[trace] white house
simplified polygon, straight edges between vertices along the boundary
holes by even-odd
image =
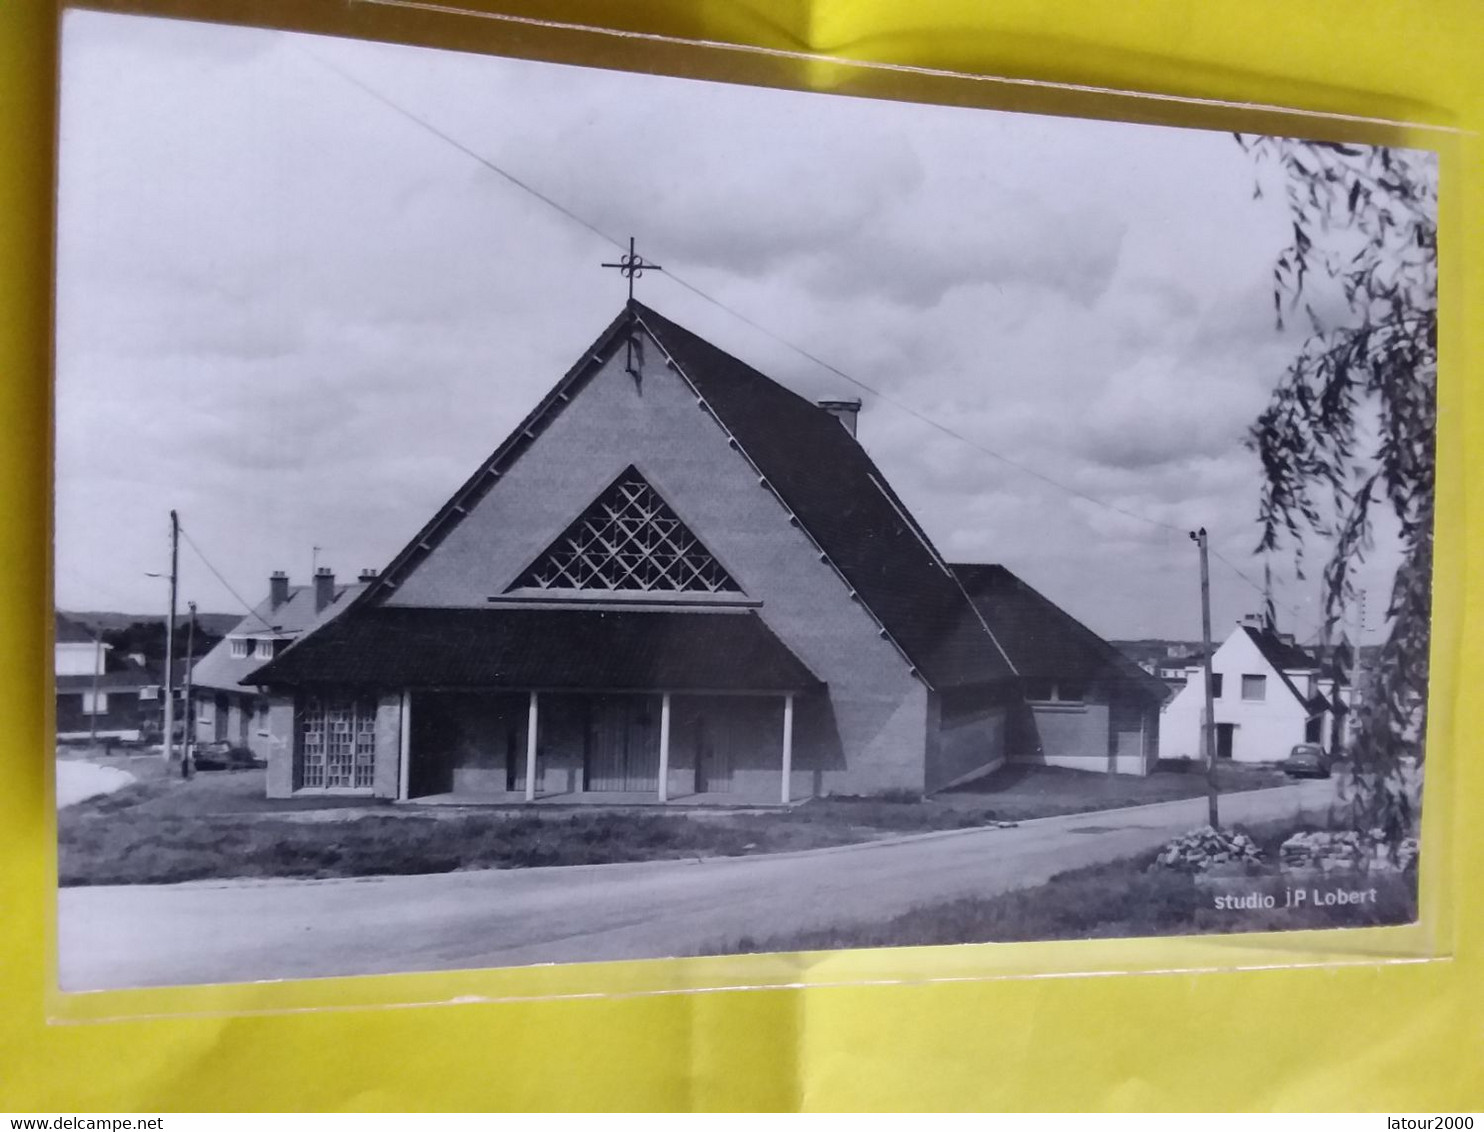
[[[158,730],[161,701],[159,676],[148,669],[136,655],[116,656],[99,635],[78,622],[56,612],[54,633],[55,723],[58,740],[109,739],[137,742],[149,732]]]
[[[1217,757],[1242,762],[1272,762],[1284,759],[1295,744],[1314,741],[1328,749],[1336,742],[1338,713],[1335,680],[1324,675],[1319,661],[1293,642],[1293,638],[1265,626],[1259,617],[1245,618],[1215,652],[1212,661]],[[1159,727],[1161,759],[1201,758],[1204,705],[1203,667],[1189,667],[1185,685],[1165,706]]]

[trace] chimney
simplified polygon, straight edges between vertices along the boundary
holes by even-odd
[[[852,437],[857,436],[857,417],[862,405],[861,399],[830,400],[826,399],[817,402],[818,407],[829,413],[839,420]]]
[[[1245,614],[1241,619],[1240,624],[1245,627],[1260,631],[1266,627],[1266,621],[1262,614]]]
[[[286,572],[280,570],[273,572],[270,576],[270,607],[275,610],[287,602],[289,595],[289,580]]]
[[[372,568],[363,568],[358,577],[358,581],[363,584],[367,584],[375,581],[378,575],[377,570]]]
[[[329,567],[319,567],[314,575],[315,610],[317,614],[322,611],[333,601],[335,584],[334,574]]]

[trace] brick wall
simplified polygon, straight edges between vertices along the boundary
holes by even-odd
[[[986,689],[956,689],[931,695],[928,720],[929,737],[925,789],[930,792],[998,768],[1006,760],[1009,708],[1002,697]]]
[[[1033,723],[1033,740],[1018,751],[1016,761],[1094,771],[1107,771],[1109,766],[1109,708],[1107,703],[1090,701],[1080,705],[1030,705],[1030,716]]]

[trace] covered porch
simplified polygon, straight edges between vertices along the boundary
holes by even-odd
[[[796,764],[795,707],[824,687],[751,609],[635,609],[503,606],[486,610],[385,608],[349,614],[283,654],[260,675],[281,686],[300,676],[298,700],[311,695],[326,703],[358,695],[376,715],[355,728],[376,763],[366,787],[401,801],[455,804],[703,805],[784,805],[811,792],[812,771]],[[310,757],[330,758],[333,743],[296,744],[295,765]]]
[[[604,692],[534,691],[525,692],[420,690],[403,694],[399,801],[437,800],[458,804],[554,803],[612,805],[670,802],[693,805],[787,804],[794,798],[794,693],[768,694],[649,691]]]

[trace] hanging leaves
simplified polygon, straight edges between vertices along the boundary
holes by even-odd
[[[1305,547],[1311,539],[1325,548],[1323,579],[1327,632],[1333,632],[1355,595],[1355,570],[1372,547],[1377,507],[1389,509],[1398,524],[1404,557],[1394,579],[1386,612],[1389,629],[1378,660],[1363,683],[1350,752],[1353,769],[1347,799],[1357,828],[1379,828],[1398,841],[1413,820],[1403,767],[1407,755],[1422,759],[1427,690],[1435,467],[1437,336],[1437,176],[1432,155],[1414,151],[1244,136],[1237,140],[1250,154],[1283,170],[1292,236],[1275,260],[1273,298],[1279,326],[1302,303],[1313,329],[1249,432],[1248,446],[1258,455],[1265,476],[1260,503],[1260,552],[1291,549],[1302,577]],[[1326,322],[1314,292],[1334,286],[1345,311]]]

